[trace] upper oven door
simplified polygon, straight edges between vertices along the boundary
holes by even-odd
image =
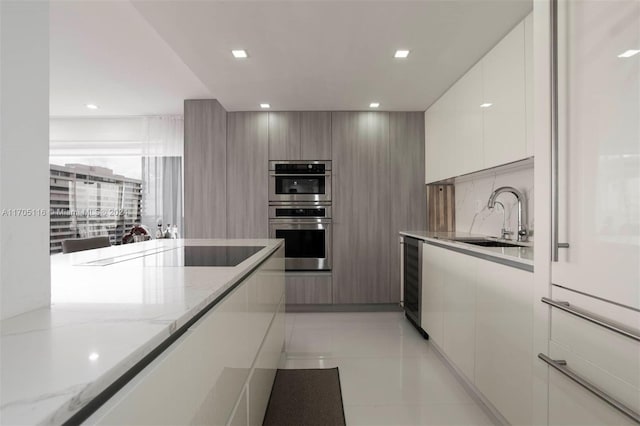
[[[274,202],[292,202],[303,201],[307,202],[320,201],[331,201],[331,161],[271,161],[269,165],[270,172],[269,183],[269,201]]]

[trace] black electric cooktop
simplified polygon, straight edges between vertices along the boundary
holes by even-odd
[[[189,266],[216,267],[232,267],[237,265],[264,248],[264,246],[184,246],[184,266],[189,267]]]

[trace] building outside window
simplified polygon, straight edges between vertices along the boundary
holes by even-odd
[[[176,225],[180,234],[183,221],[182,181],[183,123],[182,117],[164,117],[86,118],[52,118],[50,124],[51,141],[50,154],[50,254],[61,252],[62,241],[69,238],[80,238],[96,236],[108,236],[112,245],[121,244],[123,235],[136,225],[143,225],[154,239],[159,224],[163,229],[170,225]]]

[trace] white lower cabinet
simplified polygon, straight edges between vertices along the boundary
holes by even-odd
[[[249,412],[248,410],[247,389],[245,388],[242,393],[240,400],[229,422],[229,426],[249,426],[248,419]]]
[[[441,264],[443,270],[444,316],[443,314],[444,342],[442,347],[447,355],[468,378],[474,378],[476,327],[476,271],[481,260],[464,254],[447,250],[442,253]]]
[[[426,243],[423,250],[422,327],[448,358],[501,414],[511,424],[532,424],[533,340],[533,273],[432,245]]]
[[[532,273],[507,266],[485,261],[478,260],[476,295],[477,293],[476,318],[475,385],[510,423],[516,425],[532,424],[533,360],[533,291],[534,281]]]
[[[285,302],[283,298],[258,356],[249,382],[249,415],[248,424],[251,426],[258,426],[262,425],[276,373],[276,368],[279,362],[283,349],[283,344],[285,337]]]
[[[423,243],[422,276],[422,283],[421,326],[428,334],[431,341],[443,348],[444,342],[444,332],[443,328],[444,312],[444,293],[442,259],[446,250],[427,244]]]
[[[284,272],[275,270],[279,264],[281,252],[266,262],[200,319],[184,334],[87,419],[86,424],[109,425],[256,425],[261,424],[284,342]]]

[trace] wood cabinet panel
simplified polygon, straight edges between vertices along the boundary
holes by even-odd
[[[258,112],[235,112],[228,114],[227,155],[227,214],[228,218],[227,231],[228,238],[268,238],[268,113]]]
[[[302,273],[288,272],[286,275],[286,304],[332,304],[332,280],[331,273]]]
[[[331,112],[321,111],[315,111],[311,112],[301,112],[301,159],[306,160],[327,160],[331,159]]]
[[[217,100],[185,100],[184,107],[184,209],[185,222],[184,237],[189,238],[227,238],[227,233],[227,175],[226,151],[227,119],[227,113]]]
[[[269,160],[299,160],[301,157],[301,116],[300,112],[269,112],[268,115]]]
[[[389,261],[390,251],[397,246],[388,243],[391,239],[389,173],[389,114],[382,112],[334,112],[332,117],[333,207],[334,222],[333,291],[333,303],[389,303],[392,299],[389,289]]]
[[[421,180],[424,175],[424,121],[422,112],[391,112],[389,116],[389,141],[390,173],[389,210],[391,225],[389,247],[397,246],[398,232],[404,230],[421,230],[426,228],[426,187]],[[390,257],[390,266],[389,293],[393,304],[400,301],[400,259],[398,250],[391,250]]]

